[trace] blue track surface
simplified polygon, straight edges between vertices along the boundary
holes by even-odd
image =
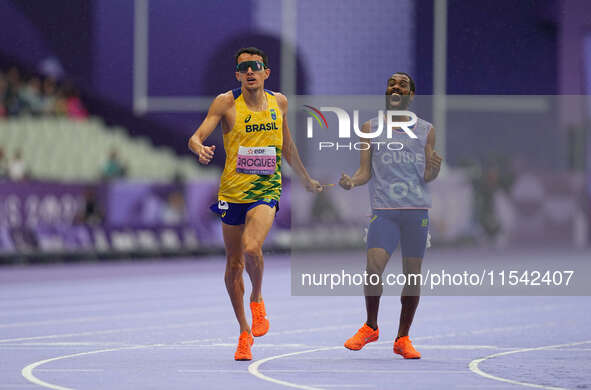
[[[267,257],[263,290],[271,329],[265,337],[255,338],[252,362],[234,362],[233,357],[239,331],[223,284],[224,261],[220,257],[203,260],[42,266],[0,269],[0,389],[277,389],[284,388],[403,389],[506,389],[535,385],[539,388],[591,388],[591,303],[588,297],[422,297],[410,338],[424,357],[420,360],[407,361],[391,352],[400,306],[398,297],[384,297],[380,309],[380,340],[357,352],[346,350],[341,344],[363,324],[365,311],[362,297],[291,297],[290,292],[290,272],[289,257]],[[247,295],[251,286],[246,278]]]

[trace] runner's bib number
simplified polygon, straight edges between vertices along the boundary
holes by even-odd
[[[236,169],[237,173],[264,175],[271,175],[275,173],[276,167],[276,151],[275,147],[247,147],[239,146]]]

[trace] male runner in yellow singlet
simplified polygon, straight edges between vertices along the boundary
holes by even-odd
[[[221,217],[227,260],[225,276],[225,282],[240,329],[240,336],[234,360],[252,360],[251,347],[254,341],[253,336],[261,336],[267,333],[269,326],[261,291],[264,264],[263,260],[262,245],[272,225],[278,206],[281,190],[281,165],[283,158],[289,163],[309,191],[320,192],[323,187],[310,177],[303,165],[289,131],[287,120],[288,101],[284,95],[264,89],[264,82],[270,75],[267,58],[263,51],[253,47],[240,49],[235,55],[236,69],[236,79],[241,83],[241,87],[218,95],[213,102],[204,121],[189,140],[189,149],[198,155],[200,164],[208,164],[214,155],[215,147],[202,144],[221,121],[226,159],[221,179],[217,203],[210,208]],[[246,319],[243,302],[244,286],[242,274],[245,266],[252,284],[250,303],[252,315],[252,331]]]

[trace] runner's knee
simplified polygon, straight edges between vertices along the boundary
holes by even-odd
[[[231,256],[227,256],[226,274],[241,274],[244,269],[244,263],[242,259],[241,255],[235,255]]]
[[[408,258],[403,258],[403,272],[408,275],[409,274],[421,274],[422,258],[414,258],[406,257]]]
[[[250,241],[246,241],[244,242],[243,243],[243,252],[246,259],[246,261],[252,261],[256,259],[262,258],[262,245],[256,242]]]
[[[256,246],[251,246],[253,247],[249,247],[245,248],[244,253],[246,261],[245,262],[258,264],[258,263],[262,262],[262,250],[260,247]]]
[[[384,262],[375,259],[369,258],[367,261],[366,271],[370,274],[375,274],[382,275],[382,274],[384,270],[385,266]]]

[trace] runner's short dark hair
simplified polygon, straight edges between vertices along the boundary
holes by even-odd
[[[403,75],[407,76],[410,82],[410,86],[411,92],[415,93],[415,83],[412,77],[408,74],[404,72],[397,72],[393,74],[395,75],[397,74],[401,75]]]
[[[237,51],[235,55],[235,65],[239,64],[238,63],[238,58],[241,54],[245,53],[255,55],[259,55],[263,60],[263,62],[265,66],[265,68],[268,68],[268,58],[264,51],[258,48],[254,47],[245,47],[247,48],[242,48]]]

